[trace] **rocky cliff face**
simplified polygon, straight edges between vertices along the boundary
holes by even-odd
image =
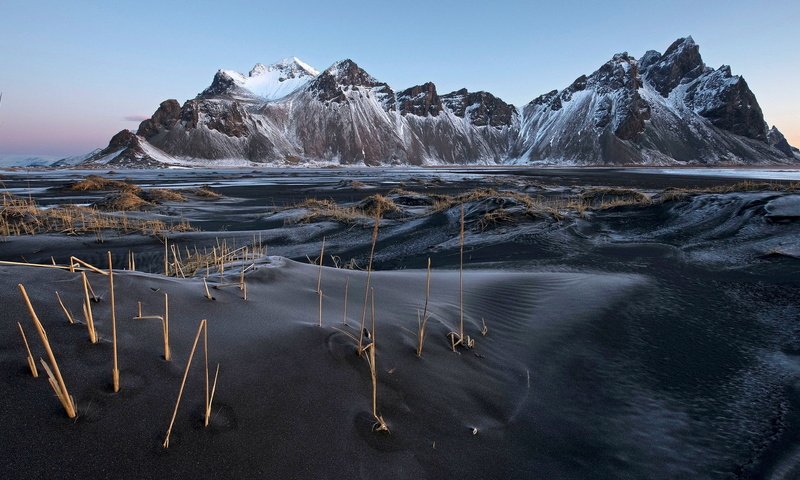
[[[165,163],[214,164],[239,161],[285,165],[329,163],[350,165],[547,163],[552,164],[639,164],[791,162],[797,157],[778,130],[768,131],[759,104],[743,78],[732,75],[730,67],[710,68],[703,63],[697,44],[690,37],[677,40],[663,54],[649,50],[639,60],[625,53],[615,55],[592,74],[580,76],[566,88],[541,95],[519,110],[488,92],[470,92],[464,89],[441,95],[432,81],[399,91],[373,77],[351,60],[340,61],[320,73],[294,57],[269,66],[258,64],[246,75],[227,70],[218,71],[209,87],[181,106],[176,100],[163,101],[151,118],[142,122],[136,133],[121,131],[104,150],[91,156],[88,163],[152,166]]]

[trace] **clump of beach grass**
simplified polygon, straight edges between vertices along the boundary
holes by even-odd
[[[89,175],[85,178],[77,182],[73,183],[68,186],[68,189],[74,191],[102,191],[106,190],[111,191],[129,191],[134,192],[140,190],[140,187],[130,182],[110,179],[97,175]]]
[[[172,231],[193,231],[193,227],[184,221],[178,223],[168,224],[160,220],[132,218],[122,211],[102,212],[96,208],[68,205],[40,208],[33,199],[17,197],[4,192],[1,197],[3,202],[0,208],[0,233],[4,237],[50,233],[73,235],[91,234],[99,237],[101,231],[116,231],[122,233],[140,233],[146,235],[157,235]],[[138,200],[133,199],[133,202],[139,204]]]
[[[217,192],[213,190],[208,186],[201,186],[190,191],[190,193],[199,197],[211,200],[218,199],[222,198],[223,196]]]

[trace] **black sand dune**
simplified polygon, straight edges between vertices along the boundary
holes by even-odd
[[[800,435],[798,376],[800,297],[797,194],[783,191],[722,192],[691,195],[645,206],[630,205],[558,217],[519,215],[510,199],[486,199],[466,204],[464,295],[465,330],[477,343],[453,354],[447,336],[459,323],[458,252],[459,204],[432,214],[423,206],[405,206],[402,215],[382,221],[372,278],[376,302],[378,409],[392,433],[372,432],[370,373],[367,362],[355,353],[366,279],[364,271],[327,267],[322,271],[323,325],[318,327],[317,267],[306,263],[317,256],[324,236],[328,253],[364,266],[369,253],[370,225],[321,220],[298,224],[286,220],[304,211],[283,207],[310,197],[332,198],[343,205],[398,186],[430,194],[499,184],[449,173],[415,184],[409,177],[342,187],[336,174],[311,179],[290,177],[266,184],[240,175],[213,187],[226,196],[218,202],[169,203],[144,214],[187,218],[202,231],[170,234],[170,241],[183,247],[210,246],[220,237],[243,246],[258,234],[270,250],[247,275],[248,301],[237,288],[211,289],[215,301],[204,299],[202,278],[167,278],[161,275],[163,244],[156,238],[108,233],[101,244],[92,236],[42,235],[10,238],[0,246],[2,260],[65,263],[71,253],[102,267],[109,249],[121,270],[129,248],[136,252],[139,272],[115,272],[122,391],[112,394],[109,295],[105,276],[88,274],[99,300],[94,311],[101,343],[90,345],[85,325],[69,325],[54,298],[57,290],[79,320],[82,288],[78,273],[0,265],[0,360],[4,413],[2,478],[220,476],[239,478],[658,478],[794,478],[798,472],[796,441]],[[45,355],[16,286],[24,283],[49,335],[66,382],[78,405],[78,419],[69,421],[44,378],[31,378],[15,322],[22,322],[37,358]],[[221,368],[211,425],[203,428],[203,356],[196,356],[168,449],[161,447],[199,320],[208,319],[210,364]],[[131,320],[140,300],[146,314],[161,314],[164,292],[170,295],[172,361],[165,362],[158,320]],[[433,264],[428,334],[422,358],[415,357],[417,312],[423,308],[427,257]],[[502,207],[513,219],[482,225],[484,216]],[[531,191],[541,188],[505,173],[501,182]],[[47,188],[61,179],[39,184],[41,202],[59,194]],[[163,181],[184,185],[210,182],[176,175]],[[671,185],[664,178],[646,187],[648,195]],[[597,173],[576,179],[591,187]],[[231,265],[228,279],[238,278],[237,266]],[[596,184],[614,184],[613,174]],[[343,325],[347,284],[347,324]]]

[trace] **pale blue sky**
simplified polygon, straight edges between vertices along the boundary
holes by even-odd
[[[0,153],[70,155],[105,146],[110,136],[123,128],[135,129],[139,123],[125,118],[149,116],[163,99],[176,98],[183,103],[207,86],[219,67],[247,72],[257,62],[268,63],[294,55],[321,70],[340,59],[351,58],[374,76],[398,89],[433,80],[442,94],[461,87],[489,91],[519,106],[549,90],[563,88],[582,73],[590,73],[617,52],[626,51],[638,57],[648,49],[663,51],[675,38],[692,34],[708,66],[731,65],[734,73],[743,75],[757,95],[769,124],[776,124],[796,145],[800,142],[800,1],[583,1],[535,2],[405,1],[401,2],[355,1],[343,3],[323,1],[252,2],[240,1],[31,1],[3,0],[0,6]]]

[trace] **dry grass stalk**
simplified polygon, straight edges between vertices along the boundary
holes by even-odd
[[[86,276],[86,272],[81,272],[83,286],[84,288],[84,302],[83,309],[84,313],[90,340],[93,344],[97,343],[98,339],[94,324],[89,293],[88,280]]]
[[[173,413],[163,444],[163,448],[169,448],[169,441],[183,393],[188,375],[196,349],[200,336],[204,329],[207,321],[204,318],[200,323],[190,354],[184,373],[178,395]]]
[[[164,274],[165,276],[169,276],[169,269],[168,252],[169,254],[168,245],[168,240],[166,236],[163,237],[163,238],[165,250],[164,253],[164,260],[163,258],[164,266]]]
[[[376,352],[375,317],[375,312],[374,289],[370,288],[371,296],[372,324],[372,335],[371,333],[372,342],[365,348],[369,350],[368,361],[370,372],[372,387],[372,412],[375,423],[373,426],[373,431],[390,433],[387,425],[382,416],[378,414],[377,407],[377,375]]]
[[[417,357],[421,357],[424,342],[426,325],[429,318],[428,308],[430,288],[431,268],[431,261],[428,257],[426,281],[426,292],[423,313],[421,319],[418,313],[418,338]]]
[[[464,339],[464,313],[463,290],[463,262],[464,240],[465,235],[464,206],[462,203],[460,218],[460,260],[459,279],[460,301],[460,323],[459,334],[460,338]]]
[[[63,302],[58,291],[56,291],[56,296],[58,301],[70,324],[74,324],[75,323],[74,318],[72,314],[67,308]]]
[[[94,272],[104,276],[108,276],[108,272],[104,271],[76,257],[72,256],[71,255],[70,260],[70,264],[79,264],[74,266],[76,267],[79,265],[84,267]]]
[[[243,295],[243,300],[247,301],[247,289],[245,273],[247,269],[243,264],[240,273],[240,289]],[[245,247],[244,252],[244,258],[247,259],[249,253],[248,248]]]
[[[138,315],[132,319],[136,320],[145,320],[149,319],[160,320],[162,327],[162,331],[164,351],[164,358],[167,362],[171,360],[171,353],[169,343],[169,302],[168,295],[165,291],[165,310],[163,316],[155,315],[150,315],[146,316],[142,315],[142,309],[141,302],[138,302]]]
[[[22,284],[17,284],[22,295],[35,326],[46,351],[52,368],[52,371],[43,360],[41,361],[48,375],[50,384],[59,399],[69,418],[75,418],[77,414],[74,400],[69,394],[52,350],[46,333],[31,303],[25,288]]]
[[[220,365],[217,364],[216,370],[209,400],[207,405],[205,417],[205,426],[207,427],[210,422],[211,413],[213,401],[215,394]]]
[[[131,271],[136,271],[135,258],[135,254],[134,252],[129,250],[128,255],[128,270]]]
[[[474,348],[475,341],[468,336],[465,335],[464,328],[464,311],[463,288],[463,261],[464,239],[465,232],[464,223],[464,207],[462,203],[460,219],[461,220],[460,233],[460,258],[459,281],[460,314],[459,331],[457,332],[449,332],[448,337],[451,342],[451,349],[455,352],[457,346],[461,345],[467,348]]]
[[[318,277],[317,292],[319,293],[321,290],[321,279],[324,260],[324,255],[325,243],[326,239],[323,235],[323,238],[321,248],[321,253],[319,259],[319,270]]]
[[[318,297],[319,303],[318,308],[319,306],[318,322],[318,326],[322,328],[323,310],[323,299],[324,295],[322,290],[321,289],[318,293]]]
[[[209,423],[210,415],[209,385],[208,358],[208,343],[207,326],[207,322],[206,322],[203,329],[204,339],[204,362],[205,384],[205,393],[204,426],[207,427]]]
[[[371,247],[367,270],[367,276],[365,290],[365,295],[363,307],[358,347],[357,348],[360,356],[363,351],[363,335],[366,318],[367,307],[371,276],[372,270],[372,266],[379,228],[381,216],[380,209],[377,209],[375,216],[375,221],[373,230]]]
[[[204,296],[209,300],[214,300],[214,297],[211,296],[206,279],[204,276],[203,280],[205,293]]]
[[[31,373],[34,378],[38,378],[38,371],[31,351],[23,328],[21,323],[17,322],[18,328],[22,338],[27,354],[27,362],[31,371]]]
[[[168,295],[169,294],[165,293],[165,311],[162,324],[163,330],[164,353],[164,357],[166,361],[171,361],[171,353],[169,343],[169,302]]]
[[[114,286],[114,281],[112,259],[112,255],[110,251],[108,252],[109,274],[109,282],[111,305],[112,333],[113,358],[112,379],[114,392],[119,392],[120,386],[119,377],[117,344],[116,325],[116,310]]]
[[[68,270],[71,268],[68,266],[64,266],[45,264],[39,264],[22,262],[4,261],[0,261],[0,265],[15,266],[37,267],[42,268],[48,268],[55,269]]]
[[[348,302],[349,286],[349,276],[346,277],[346,282],[344,294],[344,305],[343,324],[347,326],[347,306]]]

